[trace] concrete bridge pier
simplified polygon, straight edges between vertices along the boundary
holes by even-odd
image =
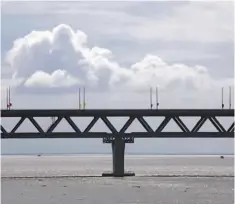
[[[135,176],[135,172],[125,171],[125,159],[124,161],[125,155],[125,146],[126,140],[121,137],[115,137],[115,139],[114,140],[110,142],[112,146],[112,151],[113,167],[113,171],[111,172],[105,172],[101,175],[103,176],[118,177],[131,176]]]

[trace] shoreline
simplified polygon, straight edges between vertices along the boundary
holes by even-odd
[[[79,175],[74,176],[70,175],[59,175],[57,176],[21,176],[17,177],[11,176],[1,177],[2,180],[32,180],[51,179],[80,179],[78,178],[84,179],[95,178],[99,179],[100,178],[107,179],[107,177],[97,175],[93,175],[89,176],[87,175],[83,175],[79,176]],[[133,177],[138,178],[181,178],[183,179],[194,178],[234,178],[234,175],[138,175]],[[129,177],[108,177],[110,179],[114,178],[118,179],[126,179]]]
[[[1,154],[1,157],[24,157],[22,156],[29,157],[43,157],[53,156],[58,157],[62,156],[75,157],[95,157],[104,156],[102,157],[112,156],[112,154],[110,153],[88,153],[69,154],[56,154],[58,153],[52,154],[43,154],[37,153],[39,154]],[[132,157],[171,157],[216,157],[223,156],[230,157],[234,157],[234,154],[130,154],[126,153],[125,156]]]

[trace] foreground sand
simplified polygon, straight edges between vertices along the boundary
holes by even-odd
[[[22,179],[18,180],[14,179],[2,179],[2,204],[15,204],[71,204],[75,203],[88,204],[118,204],[122,203],[129,204],[175,204],[233,204],[233,178],[184,178],[180,177],[176,178],[172,177],[131,177],[122,179],[118,178],[111,178],[91,177],[83,178],[57,178],[35,179]]]
[[[120,203],[157,204],[230,204],[234,203],[233,197],[234,193],[233,184],[234,180],[233,175],[233,157],[226,157],[223,160],[218,157],[203,157],[137,156],[127,156],[126,163],[126,170],[134,170],[137,176],[127,178],[107,178],[99,177],[104,170],[111,170],[111,156],[44,156],[40,157],[30,156],[10,156],[8,157],[2,157],[2,204],[42,204],[68,204],[72,203],[91,204],[116,204]],[[92,175],[95,177],[88,177]]]

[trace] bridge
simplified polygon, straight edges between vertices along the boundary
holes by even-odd
[[[234,138],[234,109],[159,109],[155,110],[149,109],[89,109],[85,110],[69,109],[36,109],[16,110],[1,110],[1,118],[20,118],[17,124],[9,131],[6,130],[1,123],[1,139],[19,139],[42,138],[102,138],[104,143],[109,143],[112,145],[113,165],[113,172],[109,172],[103,173],[103,176],[115,176],[119,177],[135,175],[133,172],[124,172],[124,161],[125,143],[134,143],[134,138]],[[82,132],[70,117],[94,117],[88,125]],[[45,130],[36,122],[35,117],[54,117],[57,119]],[[17,132],[17,130],[27,118],[34,126],[38,132]],[[75,132],[53,132],[63,118],[65,119]],[[114,118],[127,117],[129,118],[120,130],[117,130],[108,118]],[[102,120],[110,131],[110,133],[106,132],[92,132],[91,130],[98,120]],[[149,117],[153,118],[158,117],[164,117],[163,120],[156,129],[153,129],[143,117]],[[145,132],[126,132],[134,120],[138,120],[145,130]],[[192,129],[188,128],[181,119],[183,117],[201,117]],[[163,132],[164,129],[168,124],[173,119],[181,130],[181,132]],[[208,119],[217,131],[199,132],[199,131]],[[232,123],[227,129],[219,122],[218,117],[232,117]]]

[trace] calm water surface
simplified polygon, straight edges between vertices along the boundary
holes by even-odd
[[[45,156],[41,156],[2,156],[1,160],[2,164],[2,177],[34,177],[67,176],[100,176],[103,171],[112,171],[112,155],[106,155],[51,155]],[[188,176],[233,176],[234,170],[234,156],[224,156],[224,160],[218,156],[168,156],[146,155],[126,155],[125,160],[125,170],[134,171],[137,176],[154,176],[158,175],[163,176]]]

